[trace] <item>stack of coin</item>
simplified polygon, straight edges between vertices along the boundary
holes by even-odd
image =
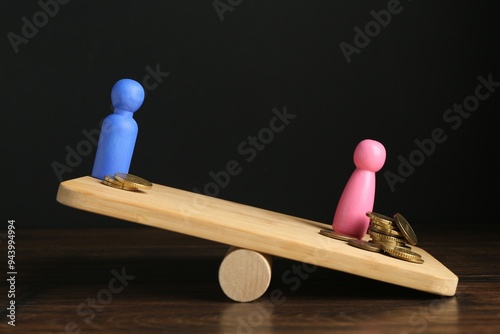
[[[152,187],[152,183],[140,177],[131,174],[123,173],[116,173],[112,176],[106,175],[102,181],[102,183],[108,186],[124,190],[132,191],[136,191],[140,189],[149,189]]]
[[[356,247],[376,252],[380,252],[402,260],[417,263],[423,263],[424,261],[419,253],[414,252],[408,244],[413,245],[417,245],[417,238],[412,228],[404,217],[400,213],[396,213],[392,218],[378,213],[370,212],[365,213],[370,219],[370,225],[368,231],[371,240],[367,241],[359,240],[349,240],[349,244]]]

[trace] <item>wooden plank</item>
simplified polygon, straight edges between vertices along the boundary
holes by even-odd
[[[105,186],[98,179],[88,176],[61,182],[57,195],[57,202],[78,209],[201,238],[225,244],[323,267],[435,294],[446,296],[455,296],[458,281],[458,277],[430,254],[416,246],[412,246],[413,250],[421,254],[425,262],[421,264],[412,263],[381,254],[355,248],[342,241],[325,237],[319,234],[320,229],[330,228],[330,225],[233,202],[156,184],[151,189],[143,191],[127,191]]]

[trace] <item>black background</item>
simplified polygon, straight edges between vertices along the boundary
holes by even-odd
[[[499,15],[492,2],[401,0],[401,13],[392,16],[390,22],[348,63],[339,45],[342,41],[354,45],[355,28],[374,20],[369,11],[386,9],[389,1],[243,1],[219,17],[211,1],[120,1],[72,1],[59,7],[58,12],[16,51],[7,34],[22,35],[23,16],[31,22],[42,7],[35,1],[3,1],[1,20],[2,87],[1,92],[3,219],[15,219],[18,227],[130,226],[134,224],[69,208],[55,202],[59,179],[52,164],[65,164],[69,148],[75,150],[87,140],[82,131],[98,130],[100,121],[111,112],[110,93],[113,83],[126,76],[142,83],[150,68],[166,73],[155,89],[148,90],[144,104],[135,114],[139,132],[130,171],[148,180],[186,190],[201,189],[211,180],[208,172],[223,170],[230,159],[240,161],[243,171],[218,193],[218,197],[331,224],[340,194],[354,168],[352,153],[358,142],[366,138],[378,140],[387,148],[387,161],[378,176],[374,211],[389,215],[400,211],[416,229],[448,223],[467,228],[497,221],[498,166],[492,162],[497,152],[497,118],[500,87],[454,130],[442,119],[445,111],[474,93],[480,76],[499,82]],[[383,175],[387,172],[398,173],[399,155],[406,158],[418,148],[414,141],[429,138],[435,128],[443,128],[448,140],[435,146],[435,151],[392,191]],[[286,107],[288,113],[298,115],[249,163],[238,151],[238,145],[268,126],[274,110]],[[61,178],[67,180],[90,174],[96,146]]]

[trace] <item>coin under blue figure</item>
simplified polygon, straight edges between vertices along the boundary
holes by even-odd
[[[99,179],[103,179],[107,175],[113,175],[119,172],[124,173],[128,173],[130,166],[138,132],[138,126],[133,116],[143,103],[145,95],[144,89],[138,82],[131,79],[121,79],[114,84],[111,93],[111,99],[114,109],[113,113],[107,116],[102,123],[93,169],[91,175]]]

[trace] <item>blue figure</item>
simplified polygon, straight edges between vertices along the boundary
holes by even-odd
[[[114,108],[114,112],[106,117],[102,124],[92,174],[93,177],[101,179],[108,175],[113,176],[116,172],[128,173],[138,132],[138,126],[133,116],[135,111],[139,109],[144,101],[145,93],[143,87],[136,81],[129,79],[121,79],[114,84],[111,93],[111,98]]]

